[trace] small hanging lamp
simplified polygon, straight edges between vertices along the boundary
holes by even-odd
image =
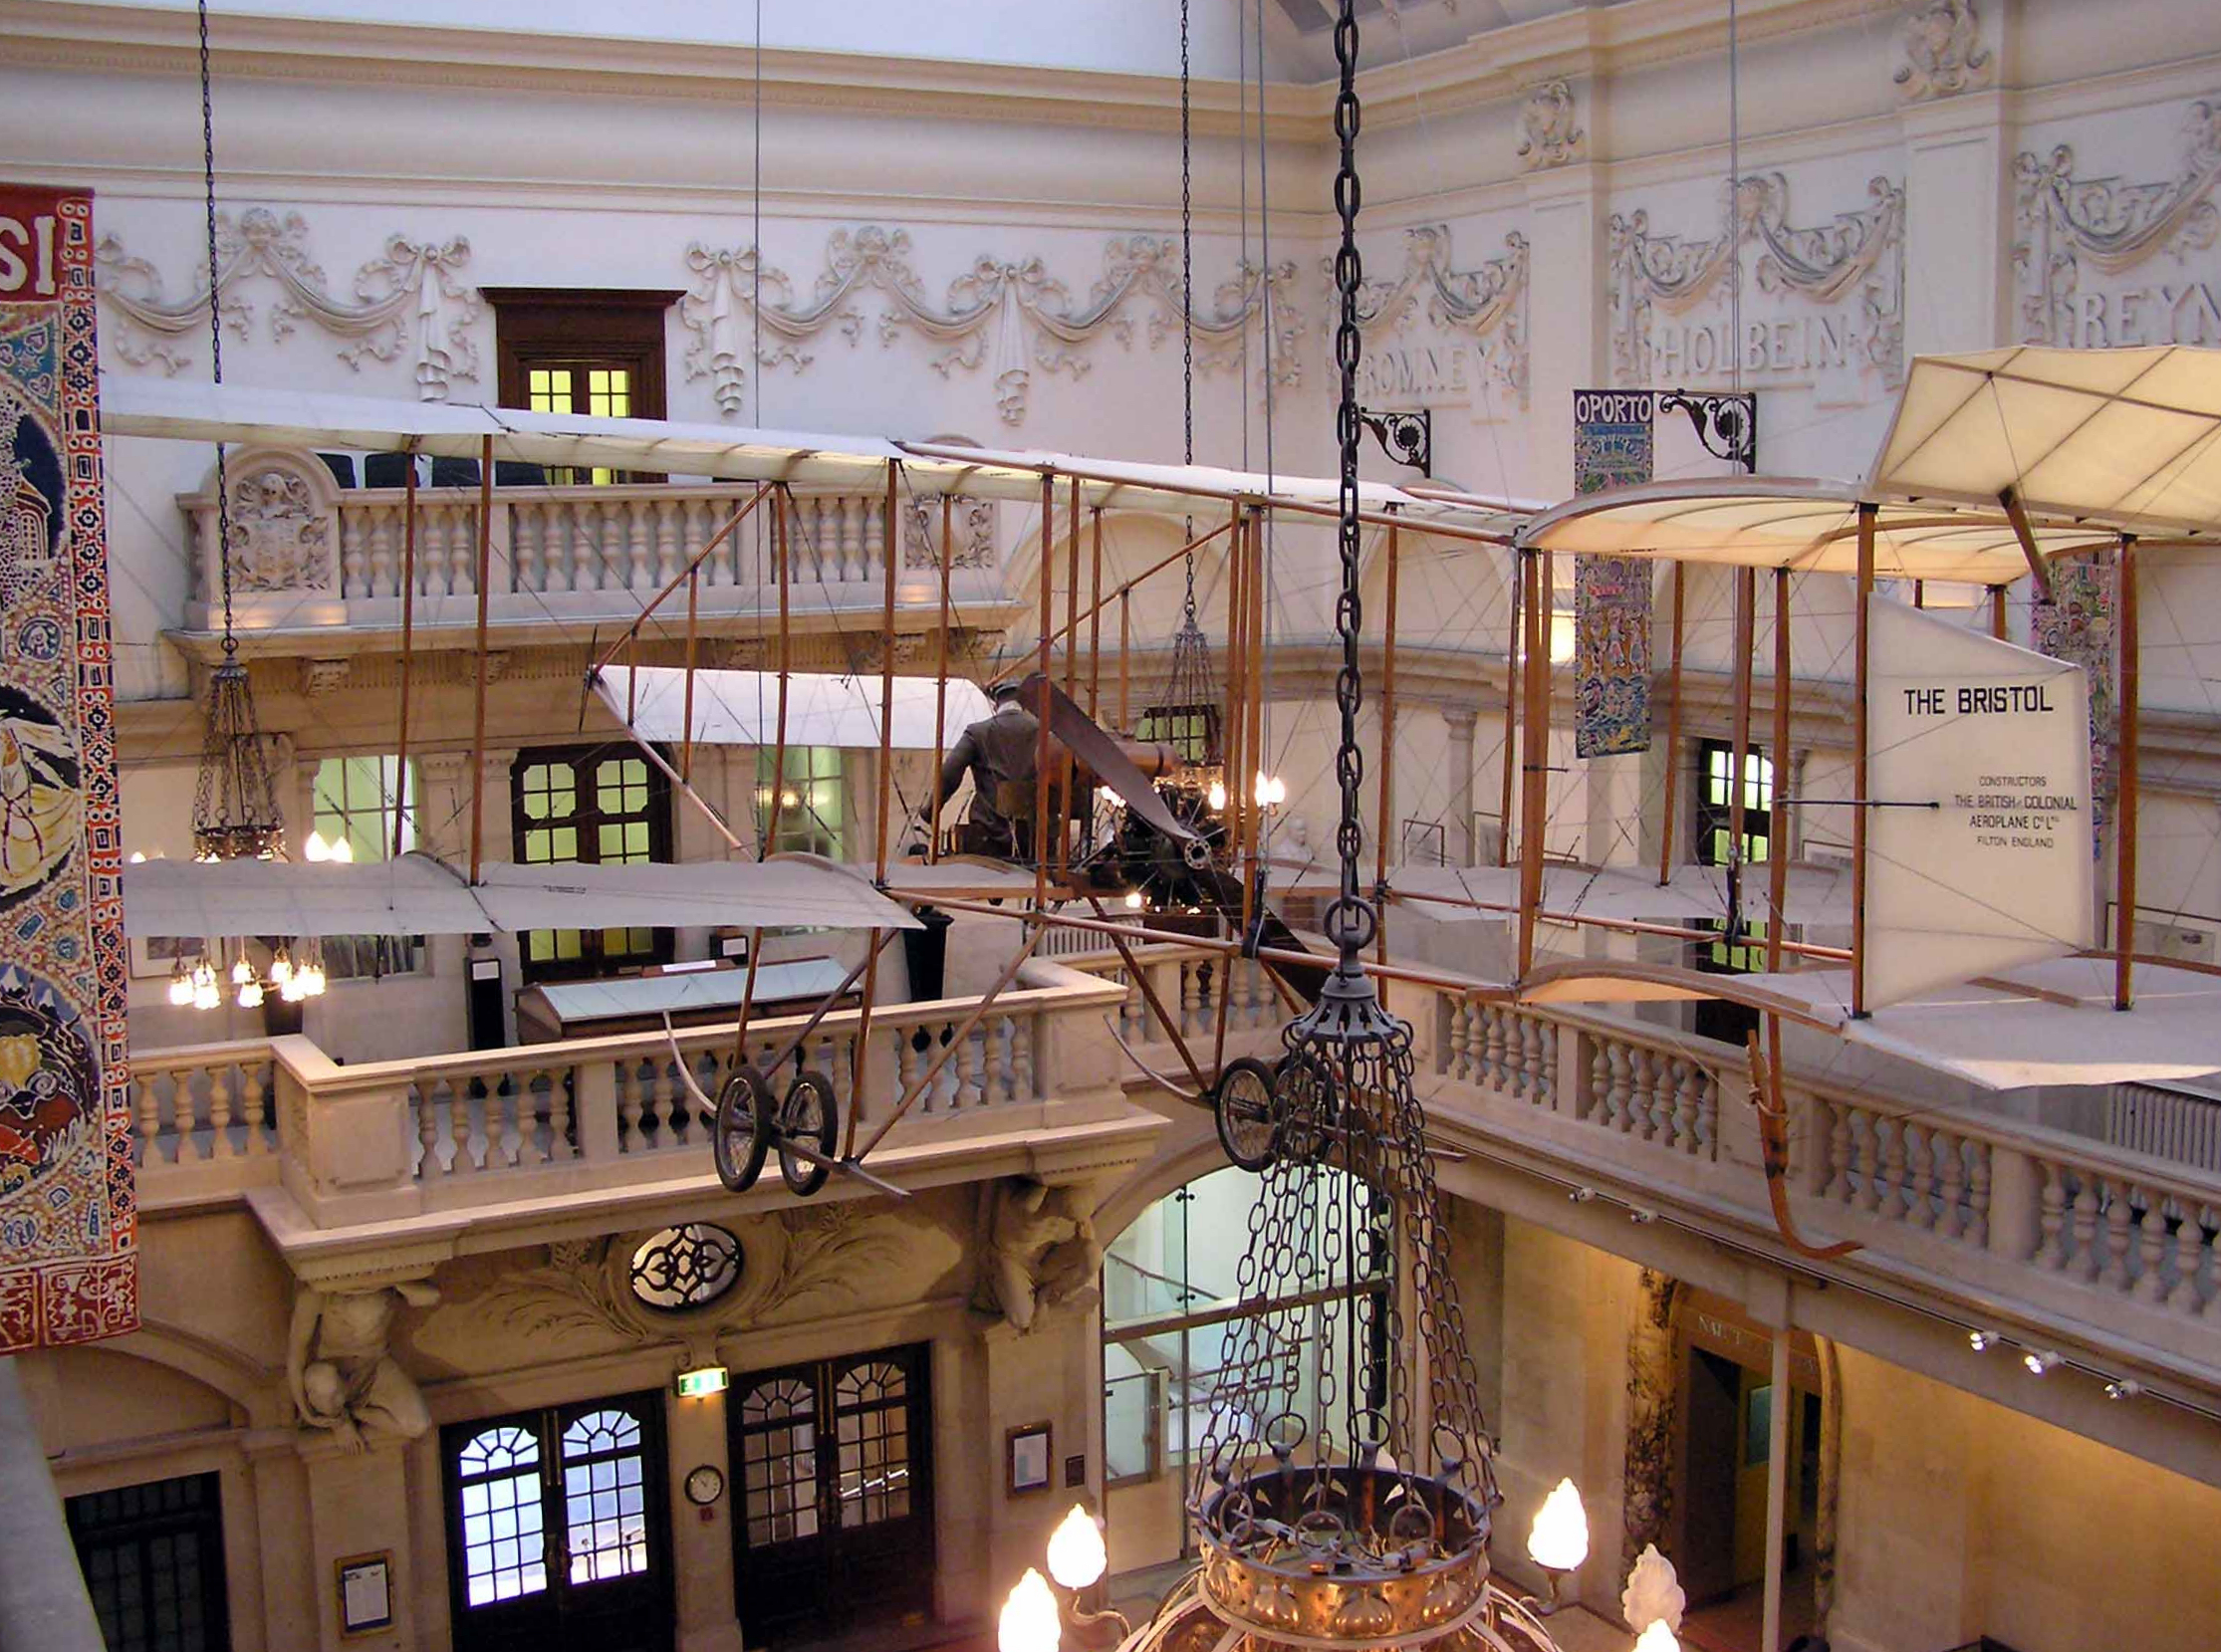
[[[284,823],[262,738],[247,666],[239,660],[234,630],[228,481],[222,443],[216,452],[217,548],[223,610],[222,661],[211,674],[204,743],[197,780],[193,821],[194,851],[196,859],[270,858],[284,853]],[[212,102],[206,2],[198,5],[204,174],[204,196],[212,380],[222,383],[220,268],[214,186]]]

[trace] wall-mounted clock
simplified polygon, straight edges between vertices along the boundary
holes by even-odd
[[[685,1494],[694,1505],[705,1507],[712,1504],[723,1494],[725,1483],[724,1474],[713,1465],[703,1464],[694,1468],[687,1474],[683,1483]]]

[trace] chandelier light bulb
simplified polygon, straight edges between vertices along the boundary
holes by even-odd
[[[1570,1572],[1578,1569],[1588,1557],[1590,1539],[1588,1524],[1578,1491],[1570,1478],[1563,1479],[1547,1499],[1535,1518],[1528,1542],[1528,1552],[1535,1563],[1549,1571]]]
[[[1210,811],[1214,813],[1222,812],[1225,808],[1228,800],[1228,795],[1225,787],[1221,781],[1213,780],[1209,785],[1206,795],[1206,802]]]
[[[133,851],[127,857],[128,863],[134,864],[143,863],[146,857],[143,851]]]
[[[178,1007],[190,1006],[194,997],[194,984],[189,974],[185,970],[181,959],[173,968],[168,985],[168,1003]]]
[[[272,983],[282,988],[293,978],[295,972],[288,948],[281,944],[274,955],[269,971],[269,976]]]
[[[239,1008],[252,1010],[261,1007],[264,999],[264,989],[259,981],[251,979],[239,986],[236,1001]]]
[[[303,985],[304,995],[308,997],[322,997],[326,990],[326,973],[321,963],[313,963],[305,970]]]
[[[1108,1562],[1107,1548],[1101,1528],[1082,1506],[1075,1505],[1051,1536],[1047,1550],[1047,1561],[1051,1577],[1063,1587],[1076,1591],[1088,1588],[1104,1576]]]
[[[312,829],[304,844],[304,855],[307,860],[313,862],[324,862],[332,857],[332,849],[320,832]]]
[[[1679,1642],[1663,1619],[1654,1619],[1643,1631],[1634,1644],[1633,1652],[1679,1652]]]
[[[1140,910],[1145,902],[1142,893],[1138,888],[1127,892],[1124,898],[1124,903],[1128,910]]]
[[[229,972],[229,977],[232,985],[243,987],[254,979],[254,973],[243,951],[233,964]]]
[[[194,1007],[199,1010],[214,1010],[221,1006],[221,996],[213,980],[194,983],[192,1001]]]
[[[355,858],[351,840],[344,835],[334,840],[330,848],[330,859],[337,863],[352,863]]]
[[[1062,1638],[1058,1603],[1047,1581],[1037,1569],[1029,1568],[1001,1607],[998,1626],[998,1652],[1057,1652]]]

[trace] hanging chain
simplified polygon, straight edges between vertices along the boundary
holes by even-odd
[[[1181,0],[1180,16],[1181,256],[1183,407],[1183,462],[1192,467],[1195,456],[1194,421],[1194,329],[1190,60],[1190,0]],[[1185,616],[1190,620],[1195,619],[1195,554],[1190,550],[1185,559]],[[1184,540],[1193,541],[1193,517],[1185,518]]]
[[[208,0],[198,0],[197,8],[201,110],[203,121],[204,196],[212,378],[217,385],[222,383],[221,309],[219,285],[218,223],[216,211]],[[217,545],[223,615],[222,648],[227,664],[235,660],[237,649],[233,623],[233,596],[225,447],[220,440],[216,447]]]
[[[1356,239],[1356,224],[1362,196],[1355,158],[1361,112],[1356,89],[1358,40],[1354,0],[1342,0],[1334,38],[1340,81],[1333,117],[1341,153],[1333,191],[1342,234],[1333,265],[1340,307],[1334,354],[1340,375],[1337,427],[1340,449],[1338,545],[1342,575],[1335,618],[1343,656],[1335,687],[1341,721],[1336,770],[1341,789],[1341,814],[1336,840],[1341,862],[1341,895],[1336,904],[1340,921],[1329,932],[1346,950],[1357,931],[1356,908],[1360,904],[1358,862],[1363,845],[1359,806],[1364,764],[1357,740],[1357,716],[1362,694],[1359,655],[1361,550],[1357,475],[1360,425],[1357,380],[1360,344],[1357,306],[1363,271]]]

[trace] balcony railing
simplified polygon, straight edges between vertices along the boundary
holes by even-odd
[[[748,486],[641,483],[565,487],[537,484],[496,486],[489,532],[488,622],[503,624],[633,618],[643,603],[679,576],[750,496]],[[341,487],[318,454],[262,447],[236,454],[228,465],[235,618],[242,629],[323,624],[397,625],[407,564],[403,489]],[[819,588],[811,603],[877,607],[883,592],[886,501],[883,494],[796,491],[788,527],[794,582]],[[415,621],[426,626],[475,620],[480,490],[451,486],[418,489],[414,556]],[[713,551],[699,568],[698,609],[708,617],[757,612],[759,595],[776,581],[768,506]],[[999,511],[992,502],[958,496],[949,509],[953,599],[959,603],[1000,600],[1002,592]],[[897,499],[898,602],[937,611],[943,514],[939,495]],[[220,613],[216,500],[204,492],[179,497],[194,551],[187,627],[205,630]]]
[[[706,1094],[716,1095],[736,1058],[731,1028],[679,1032],[675,1048],[661,1035],[634,1035],[342,1066],[301,1036],[134,1055],[141,1203],[152,1207],[281,1180],[322,1227],[712,1175],[708,1129],[679,1075],[680,1060]],[[829,1013],[773,1081],[801,1065],[831,1077],[846,1119],[863,1072],[869,1080],[857,1126],[866,1140],[945,1051],[951,1052],[917,1102],[872,1157],[875,1167],[920,1149],[960,1151],[989,1137],[1033,1137],[1125,1114],[1105,1018],[1120,1001],[1116,986],[1038,960],[970,1028],[976,997],[878,1009],[865,1038],[856,1009]],[[761,1019],[750,1027],[747,1059],[768,1066],[808,1018]]]

